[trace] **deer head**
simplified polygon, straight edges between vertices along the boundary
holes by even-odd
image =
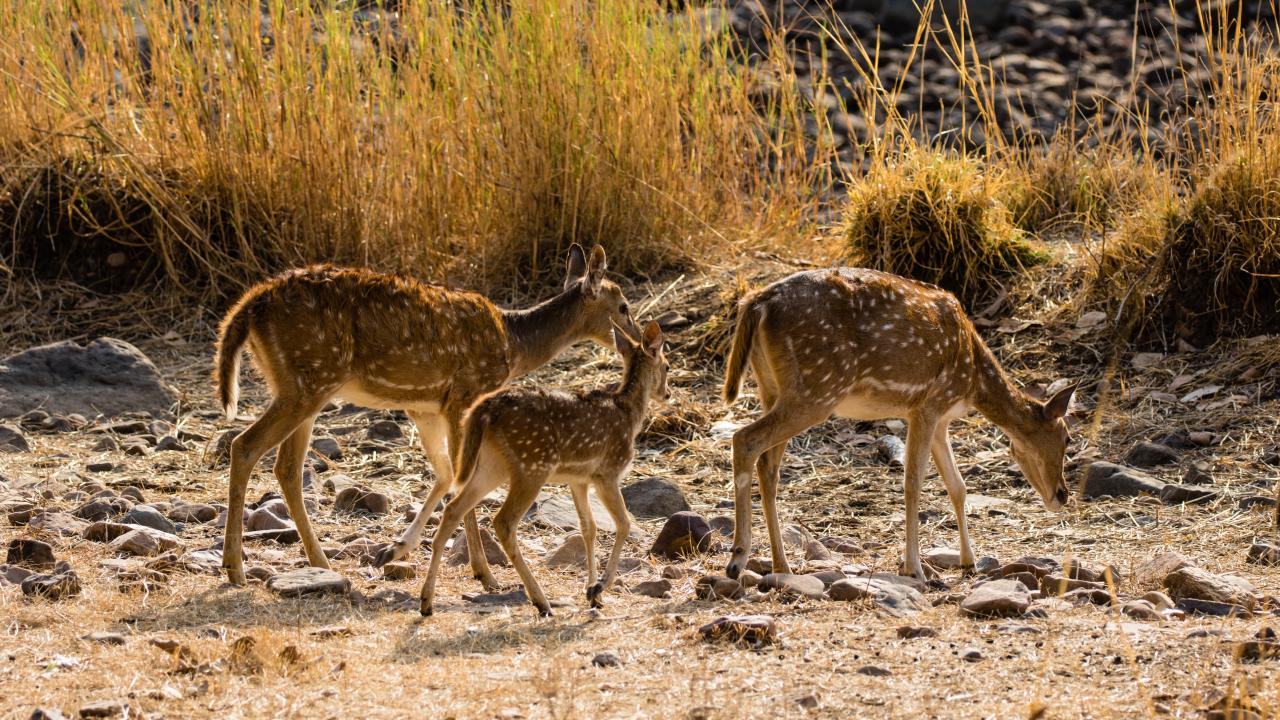
[[[624,358],[625,370],[624,376],[640,384],[645,391],[647,397],[664,403],[670,395],[667,379],[669,368],[663,349],[664,336],[656,321],[650,321],[646,326],[639,341],[633,340],[622,327],[616,325],[611,329],[617,351]]]
[[[1050,510],[1058,510],[1068,501],[1069,493],[1063,470],[1066,449],[1070,438],[1065,419],[1077,383],[1062,389],[1046,402],[1030,399],[1032,422],[1010,434],[1012,454],[1030,483]]]
[[[602,246],[596,244],[588,257],[580,245],[574,242],[569,251],[567,272],[564,287],[565,292],[577,291],[581,293],[581,300],[578,311],[582,332],[604,348],[612,346],[612,327],[619,326],[631,337],[639,337],[641,332],[632,317],[629,305],[617,284],[605,278],[607,266],[606,255]]]

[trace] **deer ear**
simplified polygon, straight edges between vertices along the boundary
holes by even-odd
[[[636,346],[635,343],[619,325],[611,322],[612,328],[612,333],[616,350],[624,357],[630,356],[634,351]]]
[[[1044,405],[1044,413],[1047,418],[1052,419],[1056,419],[1065,417],[1069,409],[1072,397],[1079,384],[1078,382],[1070,385],[1060,390],[1050,399]]]
[[[657,322],[651,320],[646,326],[643,332],[642,339],[642,343],[645,350],[649,355],[656,357],[660,350],[664,339],[663,334]]]
[[[599,292],[604,276],[607,265],[605,252],[602,246],[597,244],[593,247],[587,264],[585,286],[589,294],[594,295]]]
[[[587,258],[582,246],[577,243],[573,243],[569,249],[567,263],[567,269],[564,287],[566,291],[574,284],[580,281],[587,271]]]

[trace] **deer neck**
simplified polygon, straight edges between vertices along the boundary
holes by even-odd
[[[580,302],[582,291],[580,287],[574,287],[530,308],[517,310],[502,310],[502,316],[507,338],[510,371],[508,379],[519,377],[547,363],[580,337],[577,308]]]
[[[1028,396],[1015,386],[1004,371],[989,348],[974,334],[974,350],[973,407],[1010,437],[1023,438],[1035,420],[1033,404],[1029,400]]]
[[[614,399],[616,404],[622,411],[626,419],[632,438],[638,434],[645,417],[650,393],[648,385],[643,376],[643,362],[636,359],[627,363],[624,380],[615,393]]]

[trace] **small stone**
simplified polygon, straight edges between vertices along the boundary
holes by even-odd
[[[928,627],[910,626],[901,626],[896,629],[896,634],[899,639],[911,639],[937,637],[937,630]]]
[[[15,425],[9,424],[0,424],[0,453],[24,453],[30,451],[30,446],[27,440],[23,434]]]
[[[347,542],[335,556],[339,558],[350,558],[355,559],[362,565],[372,565],[381,552],[388,547],[390,543],[379,542],[366,537],[360,537]]]
[[[1266,566],[1273,566],[1280,565],[1280,545],[1273,543],[1263,542],[1259,541],[1252,544],[1248,552],[1247,559],[1248,563]]]
[[[1161,465],[1176,463],[1180,454],[1172,448],[1162,444],[1151,442],[1139,442],[1128,450],[1123,458],[1123,462],[1134,467],[1145,468],[1155,467]]]
[[[984,659],[981,650],[976,648],[969,648],[962,651],[960,656],[963,661],[970,662],[978,662]]]
[[[1182,482],[1185,485],[1210,485],[1214,483],[1214,479],[1210,472],[1210,467],[1208,463],[1204,462],[1197,462],[1192,464],[1184,475]]]
[[[89,523],[64,512],[41,512],[29,518],[27,525],[31,530],[39,530],[61,536],[80,536]]]
[[[270,590],[283,597],[295,597],[314,594],[331,594],[346,595],[350,589],[350,582],[342,575],[332,570],[313,567],[307,567],[278,574],[268,581],[267,586]]]
[[[837,581],[846,578],[847,574],[840,570],[832,569],[809,573],[809,575],[821,581],[825,588]]]
[[[564,567],[586,567],[586,548],[583,536],[577,532],[572,532],[562,537],[555,547],[548,551],[544,558],[544,563],[549,567],[557,568]]]
[[[1239,605],[1252,610],[1257,601],[1253,586],[1242,578],[1229,575],[1219,575],[1194,567],[1183,567],[1168,574],[1163,581],[1163,585],[1168,591],[1169,596],[1176,601],[1191,599]]]
[[[243,533],[243,542],[249,543],[261,541],[268,541],[275,542],[279,544],[295,544],[300,542],[300,535],[296,527],[291,526],[281,529],[272,529],[253,531]]]
[[[1140,620],[1159,620],[1161,616],[1157,608],[1150,602],[1146,600],[1139,599],[1128,601],[1122,606],[1121,611],[1124,615]]]
[[[173,506],[168,513],[170,521],[186,523],[207,523],[217,518],[219,510],[208,504],[184,504]]]
[[[1190,485],[1172,484],[1164,485],[1159,494],[1161,501],[1167,504],[1202,504],[1217,500],[1221,496],[1217,492]]]
[[[948,570],[959,569],[963,567],[959,550],[950,548],[932,548],[923,552],[921,556],[922,561],[940,570]]]
[[[649,552],[660,557],[675,559],[702,552],[707,552],[716,544],[708,523],[696,512],[677,512],[670,516],[660,531]]]
[[[119,633],[106,631],[97,631],[84,636],[82,639],[94,643],[106,645],[122,645],[126,644],[126,640],[125,636]]]
[[[690,573],[689,569],[676,565],[665,565],[661,571],[661,575],[663,578],[675,580],[687,577]]]
[[[695,595],[702,600],[712,600],[721,599],[736,600],[742,598],[746,593],[741,583],[725,576],[715,575],[707,575],[699,579],[695,584]]]
[[[400,561],[393,561],[385,564],[382,568],[383,575],[386,579],[393,580],[406,580],[416,578],[416,568],[412,563]]]
[[[157,442],[156,451],[177,451],[184,452],[189,449],[183,442],[176,437],[171,435],[166,435]]]
[[[366,430],[366,437],[375,440],[392,440],[400,438],[404,436],[404,432],[398,423],[392,420],[383,419],[375,422],[369,425]]]
[[[708,519],[708,526],[715,532],[727,537],[731,537],[734,532],[734,519],[725,515],[716,515]]]
[[[246,577],[250,580],[265,583],[270,581],[276,574],[274,570],[268,567],[259,565],[246,568],[245,573]]]
[[[113,436],[105,435],[96,440],[94,444],[90,449],[94,452],[114,452],[120,449],[118,441]]]
[[[295,527],[292,521],[280,517],[266,507],[259,507],[251,513],[245,522],[244,527],[246,532],[254,532],[268,530],[283,530]]]
[[[173,523],[153,507],[143,504],[133,506],[121,519],[121,523],[140,525],[170,534],[176,533],[176,529]]]
[[[1146,561],[1137,566],[1135,578],[1141,587],[1162,582],[1166,576],[1182,568],[1195,565],[1192,560],[1176,552],[1168,552]]]
[[[662,578],[653,580],[643,581],[630,588],[632,593],[648,597],[661,599],[669,597],[672,584],[668,579]]]
[[[92,521],[107,520],[117,517],[127,511],[129,507],[129,501],[114,498],[110,499],[100,498],[91,500],[72,511],[73,515],[84,520]]]
[[[871,600],[890,615],[900,617],[927,609],[931,606],[927,599],[916,589],[907,585],[895,583],[880,577],[869,576],[843,579],[835,582],[827,589],[827,596],[833,600],[843,601]]]
[[[738,582],[745,588],[756,588],[764,576],[754,571],[749,569],[745,569],[739,574]]]
[[[139,527],[111,541],[111,549],[115,552],[143,556],[153,556],[178,547],[179,543],[175,536],[144,527]]]
[[[9,584],[16,585],[20,585],[22,581],[36,573],[32,570],[17,566],[5,564],[0,566],[0,586]]]
[[[793,524],[784,525],[781,533],[784,544],[789,547],[799,548],[803,548],[814,539],[809,531],[801,525]]]
[[[1252,495],[1242,498],[1239,502],[1239,508],[1243,510],[1254,510],[1259,508],[1268,510],[1276,506],[1276,498],[1262,495]]]
[[[75,596],[81,593],[81,585],[77,575],[73,570],[67,569],[62,571],[49,574],[40,574],[32,575],[23,580],[21,584],[21,589],[24,595],[42,597],[54,601]],[[64,563],[60,566],[66,567]]]
[[[120,701],[110,700],[91,702],[83,706],[79,710],[79,716],[82,718],[99,718],[114,717],[124,715],[128,712],[128,705]]]
[[[37,570],[51,569],[57,562],[51,545],[42,541],[28,538],[13,538],[8,545],[6,559],[7,564],[23,566]]]
[[[757,587],[761,592],[776,591],[780,594],[806,597],[812,599],[824,598],[825,585],[821,580],[810,575],[800,575],[784,573],[773,573],[763,577]]]
[[[330,460],[337,460],[341,458],[343,454],[341,447],[336,439],[329,437],[320,437],[312,439],[311,448],[319,455]]]
[[[1159,493],[1164,484],[1144,473],[1107,462],[1094,462],[1088,468],[1082,495],[1086,500],[1105,496],[1120,497],[1127,497],[1145,494],[1155,495]]]
[[[795,703],[805,710],[813,710],[819,707],[819,701],[818,696],[814,693],[809,693],[795,698]]]
[[[1280,643],[1273,639],[1263,639],[1259,638],[1238,643],[1233,647],[1233,656],[1243,662],[1251,663],[1280,658]]]
[[[1053,596],[1062,595],[1072,591],[1081,589],[1106,591],[1107,587],[1104,583],[1092,581],[1076,579],[1053,574],[1048,574],[1040,578],[1039,587],[1041,594],[1045,596]]]
[[[1160,591],[1149,591],[1142,596],[1142,599],[1150,603],[1155,608],[1162,611],[1176,607],[1174,601],[1166,594]]]
[[[1028,589],[1019,581],[1003,579],[985,582],[973,589],[960,605],[962,612],[975,617],[1005,617],[1023,614],[1030,605],[1031,599]]]
[[[832,551],[819,541],[810,539],[804,546],[804,557],[807,562],[821,561],[825,561],[833,559]]]
[[[777,640],[778,633],[777,626],[773,618],[761,615],[752,615],[748,616],[721,616],[698,629],[705,640],[729,640],[740,644],[756,646],[769,644]]]
[[[871,665],[867,665],[858,668],[855,670],[856,674],[874,677],[884,677],[891,676],[892,672],[889,670],[880,666]]]
[[[346,512],[364,511],[374,515],[382,515],[391,512],[391,501],[384,493],[369,491],[357,486],[345,488],[335,496],[334,505],[335,511]]]
[[[627,510],[636,518],[666,518],[679,512],[689,511],[690,507],[680,486],[673,482],[659,477],[645,477],[624,486],[621,490]]]
[[[861,544],[850,538],[835,536],[827,536],[820,539],[820,542],[830,550],[837,553],[849,555],[860,555],[864,553],[864,549]]]
[[[602,652],[597,654],[593,657],[591,662],[593,666],[602,668],[615,667],[619,667],[623,664],[618,655],[612,652]]]
[[[487,561],[490,565],[499,566],[507,566],[509,562],[505,552],[496,538],[488,528],[482,527],[480,533]],[[453,540],[453,544],[446,562],[451,566],[456,566],[468,563],[470,559],[465,531],[459,531]]]
[[[1223,617],[1233,617],[1245,619],[1251,618],[1253,614],[1250,609],[1238,604],[1190,598],[1182,598],[1177,601],[1177,610],[1193,614]]]

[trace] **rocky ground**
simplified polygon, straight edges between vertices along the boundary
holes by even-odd
[[[728,437],[756,412],[751,398],[728,410],[715,399],[720,375],[709,362],[719,290],[732,278],[716,273],[677,284],[631,287],[633,303],[673,332],[673,401],[645,431],[626,495],[638,529],[627,541],[623,576],[599,613],[586,607],[575,517],[563,488],[548,488],[522,529],[522,546],[555,606],[555,617],[539,620],[497,547],[486,547],[505,592],[486,596],[472,579],[456,540],[430,618],[417,616],[417,592],[428,557],[425,549],[385,571],[370,566],[376,551],[396,537],[432,481],[411,424],[396,414],[332,406],[321,415],[307,471],[307,501],[336,573],[307,573],[294,529],[266,466],[252,483],[246,588],[228,587],[219,572],[228,437],[263,407],[263,388],[246,374],[242,418],[227,424],[212,405],[210,337],[134,338],[155,365],[118,342],[34,352],[0,364],[0,408],[60,383],[65,366],[90,383],[92,362],[110,361],[148,414],[113,406],[111,419],[74,411],[76,397],[103,407],[120,385],[64,389],[0,426],[0,540],[8,552],[0,572],[0,712],[6,717],[528,717],[1173,717],[1273,717],[1279,713],[1277,545],[1272,520],[1278,464],[1276,371],[1258,360],[1268,337],[1167,355],[1125,354],[1113,376],[1094,353],[1105,326],[1094,313],[1018,307],[1000,322],[978,319],[1017,379],[1041,391],[1061,375],[1083,377],[1068,470],[1081,488],[1063,513],[1045,511],[1010,460],[1000,433],[975,415],[955,425],[956,454],[970,486],[968,511],[980,569],[968,577],[955,568],[955,523],[940,483],[929,480],[922,511],[926,556],[938,576],[927,585],[896,575],[902,539],[900,423],[829,422],[794,440],[784,466],[780,508],[795,576],[770,575],[758,512],[756,559],[741,583],[718,576],[727,560],[730,494]],[[582,387],[616,380],[618,362],[605,350],[579,346],[529,380]],[[739,272],[753,280],[781,276],[787,266],[757,263]],[[482,506],[482,526],[497,505]]]
[[[784,27],[801,73],[816,69],[825,43],[828,71],[845,106],[840,109],[832,98],[825,103],[835,131],[855,144],[866,139],[870,122],[857,103],[867,85],[864,71],[892,90],[901,78],[900,91],[889,99],[902,115],[918,119],[920,136],[955,146],[963,138],[965,146],[980,148],[997,130],[1004,138],[1036,141],[1052,137],[1062,127],[1083,131],[1093,121],[1115,129],[1138,123],[1142,130],[1134,137],[1158,151],[1183,131],[1187,107],[1212,100],[1213,65],[1206,50],[1206,35],[1217,40],[1225,23],[1219,21],[1221,8],[1230,8],[1226,17],[1241,19],[1260,39],[1275,21],[1272,2],[1105,2],[1018,0],[969,0],[972,37],[965,40],[965,63],[971,67],[974,56],[992,71],[982,95],[991,94],[994,128],[988,126],[971,92],[966,92],[939,12],[935,17],[936,36],[925,38],[925,48],[912,56],[920,15],[913,0],[838,0],[831,4],[809,0],[738,0],[728,5],[735,32],[751,47],[763,48],[769,30]],[[856,47],[855,41],[867,47],[868,59],[840,51],[839,46]],[[956,20],[958,2],[936,2]]]

